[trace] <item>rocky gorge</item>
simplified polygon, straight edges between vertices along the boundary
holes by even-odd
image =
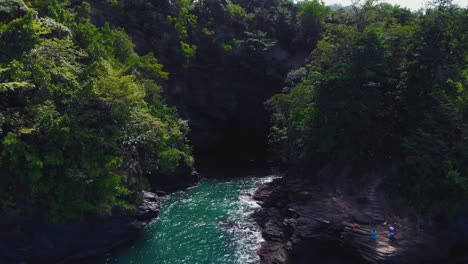
[[[180,169],[179,174],[175,174],[170,177],[178,176],[177,180],[160,182],[160,189],[149,191],[141,191],[140,196],[140,201],[134,209],[126,210],[118,207],[114,208],[107,214],[91,215],[86,218],[72,222],[62,223],[57,223],[46,221],[40,221],[40,216],[32,222],[20,216],[16,216],[17,221],[11,220],[13,218],[3,218],[0,222],[0,263],[36,263],[40,264],[57,263],[94,263],[95,259],[126,246],[140,236],[145,227],[159,215],[160,209],[165,196],[197,184],[199,177],[197,171],[184,170]],[[35,214],[39,216],[45,212],[39,211]]]
[[[155,1],[137,0],[0,0],[0,263],[113,263],[171,264],[184,263],[255,264],[364,263],[468,263],[468,148],[467,35],[467,9],[445,0],[434,0],[431,6],[419,11],[376,1],[357,1],[350,7],[330,6],[319,0],[167,0]],[[271,182],[276,176],[268,168],[280,166],[286,175]]]

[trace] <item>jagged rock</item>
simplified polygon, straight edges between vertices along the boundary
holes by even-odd
[[[286,262],[287,256],[286,250],[281,242],[274,242],[272,243],[264,243],[261,248],[258,252],[258,253],[260,257],[260,263],[263,264],[281,264]]]
[[[146,221],[150,220],[154,218],[158,215],[160,207],[161,204],[159,199],[156,194],[144,191],[143,190],[143,194],[144,198],[143,201],[139,207],[138,208],[137,218],[142,221]]]
[[[265,225],[262,233],[263,237],[269,240],[276,241],[281,241],[283,238],[284,233],[283,230],[278,223],[277,223],[272,220],[269,220]]]
[[[262,229],[262,234],[265,240],[259,252],[262,264],[281,263],[309,263],[303,261],[320,258],[325,254],[330,254],[337,263],[416,263],[437,259],[442,263],[458,263],[449,261],[449,250],[451,242],[447,233],[441,232],[437,234],[429,228],[423,233],[419,232],[413,223],[396,217],[393,222],[397,228],[397,240],[390,240],[387,236],[389,227],[383,224],[385,211],[380,199],[376,194],[377,184],[371,184],[366,199],[369,201],[364,204],[358,203],[356,198],[348,197],[343,194],[333,193],[322,191],[314,186],[285,181],[275,181],[259,188],[253,197],[261,199],[262,209],[255,213],[254,217]],[[370,232],[373,228],[379,232],[377,240],[371,239]],[[336,254],[337,250],[344,254]]]

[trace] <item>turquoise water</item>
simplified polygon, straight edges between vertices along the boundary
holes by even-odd
[[[251,198],[251,194],[264,182],[272,180],[274,177],[267,177],[257,178],[252,177],[230,180],[204,179],[195,187],[189,190],[171,195],[165,202],[158,218],[151,223],[143,232],[142,236],[129,248],[108,257],[103,263],[110,264],[127,264],[131,263],[146,264],[241,264],[258,263],[257,249],[262,240],[259,228],[253,221],[250,215],[258,206]]]

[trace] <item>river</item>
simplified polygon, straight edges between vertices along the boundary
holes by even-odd
[[[258,257],[256,252],[262,240],[259,228],[254,222],[250,215],[259,206],[250,198],[254,191],[263,183],[272,180],[274,176],[265,176],[263,177],[249,177],[230,179],[203,179],[196,187],[170,195],[164,202],[159,216],[145,229],[140,237],[128,248],[108,256],[100,263],[109,264],[177,264],[181,263],[192,264],[243,264],[258,263]]]

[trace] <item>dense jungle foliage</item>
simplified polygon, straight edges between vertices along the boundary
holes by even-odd
[[[346,161],[361,169],[383,166],[390,167],[386,179],[389,190],[408,201],[419,210],[436,214],[456,213],[468,196],[468,34],[468,10],[453,5],[448,1],[436,1],[432,7],[420,12],[414,12],[395,6],[367,1],[361,6],[338,10],[326,17],[324,35],[312,53],[310,64],[290,72],[287,77],[287,93],[274,96],[267,104],[272,111],[274,124],[270,138],[283,158],[294,167],[302,169],[302,174],[311,175],[330,162]]]
[[[93,19],[96,24],[102,25],[107,21],[114,25],[124,28],[134,39],[139,53],[153,52],[171,75],[164,85],[171,88],[165,90],[171,103],[177,105],[182,114],[191,121],[192,141],[196,149],[205,149],[208,154],[215,152],[217,156],[232,152],[232,156],[237,157],[265,148],[269,125],[269,116],[262,103],[282,89],[284,76],[293,67],[300,66],[313,48],[320,35],[327,8],[317,1],[306,1],[295,3],[290,0],[211,0],[195,1],[187,0],[143,1],[124,0],[106,1],[90,0],[93,9]]]
[[[161,96],[160,81],[168,78],[168,74],[152,53],[139,57],[134,50],[134,44],[124,31],[106,24],[102,27],[97,27],[90,22],[90,5],[86,3],[70,8],[65,1],[41,1],[45,11],[40,15],[21,1],[10,0],[0,2],[0,12],[11,16],[1,15],[0,33],[0,211],[8,212],[12,215],[31,212],[33,208],[47,208],[48,216],[55,220],[81,217],[88,213],[109,211],[114,205],[131,209],[143,187],[147,187],[156,179],[174,171],[181,166],[192,166],[191,151],[186,141],[187,124],[179,118],[174,108],[168,107]]]
[[[267,115],[262,112],[263,101],[281,89],[283,77],[292,64],[291,58],[299,54],[299,65],[312,49],[322,30],[322,22],[328,9],[317,1],[307,1],[296,4],[288,0],[262,1],[221,1],[217,0],[197,1],[180,0],[172,1],[84,1],[6,0],[0,2],[0,69],[1,92],[0,107],[0,168],[2,176],[0,183],[0,210],[18,216],[25,212],[33,213],[33,208],[48,208],[48,216],[56,220],[81,217],[89,213],[100,213],[108,211],[115,206],[130,208],[138,199],[138,192],[181,167],[190,167],[193,162],[186,138],[188,127],[186,122],[180,120],[174,108],[168,107],[160,95],[162,83],[168,86],[181,80],[190,88],[206,86],[205,93],[222,90],[219,96],[212,99],[220,107],[201,109],[198,104],[188,109],[191,113],[206,112],[209,120],[239,112],[236,118],[222,118],[222,135],[232,133],[229,139],[244,138],[232,143],[232,148],[251,138],[252,148],[265,137],[262,132],[256,137],[248,133],[267,129]],[[189,98],[177,105],[182,109],[192,106]],[[229,113],[221,113],[227,104],[233,110]],[[206,141],[199,145],[210,145]],[[241,97],[247,100],[237,102]],[[133,41],[125,33],[131,34]]]
[[[153,51],[172,74],[186,74],[194,67],[203,67],[205,71],[213,72],[239,61],[243,67],[261,74],[265,72],[273,75],[279,65],[273,65],[270,60],[282,60],[267,56],[275,46],[283,48],[290,52],[310,51],[318,38],[321,30],[321,22],[324,18],[327,8],[317,1],[305,1],[297,4],[289,0],[262,0],[258,1],[240,0],[207,0],[199,1],[185,0],[163,1],[132,1],[128,0],[96,1],[89,1],[96,8],[95,22],[101,24],[107,19],[131,32],[140,49],[144,52]]]
[[[467,54],[468,10],[453,5],[447,0],[436,0],[431,8],[417,12],[372,0],[347,8],[327,7],[318,0],[295,1],[289,0],[166,0],[162,1],[104,0],[28,0],[1,0],[0,8],[0,210],[13,216],[33,212],[33,208],[47,208],[47,217],[56,220],[82,217],[89,213],[104,213],[116,206],[131,209],[138,200],[140,191],[158,184],[158,180],[181,168],[191,168],[193,160],[186,136],[189,131],[187,122],[180,119],[175,108],[169,107],[161,93],[170,94],[185,90],[184,94],[170,97],[196,130],[203,125],[208,131],[219,130],[232,145],[216,144],[227,152],[236,147],[256,149],[265,137],[268,116],[262,112],[263,102],[283,89],[284,93],[276,95],[265,103],[272,114],[270,140],[277,154],[299,174],[313,175],[329,162],[351,162],[355,168],[387,167],[387,187],[422,211],[448,212],[455,213],[468,194],[468,81]],[[204,141],[194,143],[197,147],[209,145],[216,135],[208,133]]]

